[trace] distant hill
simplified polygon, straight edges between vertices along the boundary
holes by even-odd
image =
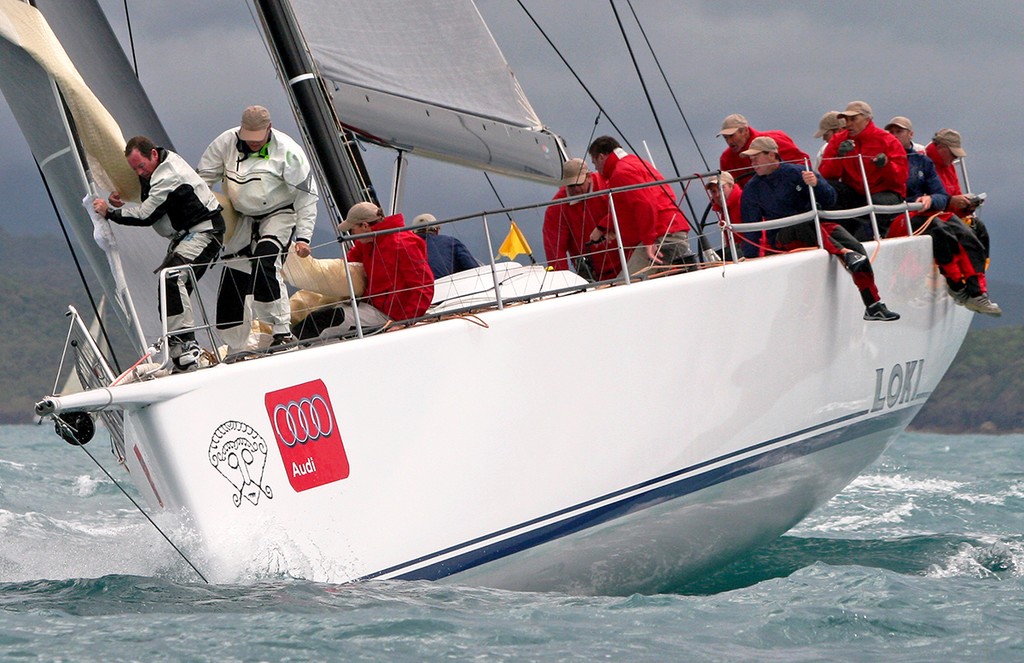
[[[31,420],[34,401],[52,390],[68,326],[68,320],[64,314],[69,303],[75,303],[82,310],[89,310],[88,300],[64,240],[55,236],[12,236],[0,228],[0,317],[0,423],[25,423]]]
[[[30,422],[35,401],[52,390],[68,324],[65,314],[67,303],[74,303],[83,313],[92,310],[63,238],[14,236],[0,228],[0,312],[0,402],[0,424]],[[999,320],[976,315],[972,329],[945,379],[911,425],[913,429],[954,433],[969,432],[1024,432],[1024,285],[996,281],[989,286],[993,298],[1006,312]]]
[[[970,331],[965,341],[947,374],[912,424],[911,429],[951,433],[979,432],[992,433],[1024,432],[1024,326]]]

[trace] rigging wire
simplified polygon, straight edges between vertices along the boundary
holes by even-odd
[[[516,0],[523,11],[537,29],[541,35],[553,50],[597,108],[605,117],[616,131],[622,138],[631,151],[636,152],[635,148],[626,137],[625,133],[620,129],[595,96],[583,81],[572,66],[533,16],[525,6],[521,0]]]
[[[84,444],[77,444],[93,462],[139,511],[199,577],[205,583],[210,584],[208,580],[184,553],[168,536],[153,519],[96,458],[89,451]],[[58,416],[54,416],[53,419],[56,425],[62,428],[77,440],[76,431],[72,428]]]
[[[664,132],[658,113],[651,97],[643,74],[640,68],[629,39],[616,7],[614,0],[609,0],[613,12],[633,64],[653,117],[666,150],[676,177],[681,176],[677,166],[671,146]],[[709,250],[710,246],[704,234],[704,226],[703,221],[700,226],[693,228],[698,240],[702,253]],[[686,188],[682,186],[682,198],[686,203],[692,217],[696,222],[697,214]],[[657,63],[657,58],[650,43],[647,39],[636,13],[632,13]]]
[[[96,319],[99,323],[102,334],[109,352],[116,368],[120,373],[121,369],[112,342],[98,308],[95,298],[87,281],[86,276],[69,235],[63,219],[59,211],[48,182],[39,165],[38,161],[36,161],[37,170],[42,181],[52,208],[54,212],[72,258],[78,272],[79,278],[85,290]]]
[[[646,32],[634,8],[631,0],[627,0],[627,5],[630,9],[657,67],[683,121],[706,170],[710,171],[710,167],[702,151],[693,131],[673,89],[648,37]]]
[[[136,57],[132,26],[131,27],[130,15],[128,5],[128,0],[124,0],[124,8],[131,53],[134,72],[137,79],[139,78],[139,72]]]
[[[625,143],[634,154],[638,152],[631,143],[624,133],[618,126],[580,77],[572,66],[530,12],[524,5],[522,0],[516,0],[520,7],[533,24],[541,35],[553,50],[591,100],[599,110],[599,118],[602,113]],[[701,229],[694,228],[697,237],[702,249],[705,250],[709,248],[706,238]],[[671,151],[666,140],[655,112],[655,119],[662,134],[662,139],[664,141],[677,176],[679,176]],[[683,195],[692,217],[696,219],[696,214],[691,201],[684,187]],[[647,94],[646,84],[643,82],[643,78],[637,68],[638,75],[644,88],[645,94]],[[632,50],[623,30],[623,36],[632,58]],[[618,12],[615,10],[614,3],[610,0],[617,19],[618,21]],[[636,61],[633,57],[634,65],[636,65]],[[647,95],[649,103],[651,98]],[[695,137],[693,142],[697,143]],[[622,25],[619,21],[620,29]],[[652,113],[654,112],[652,103]],[[595,133],[596,131],[596,121],[595,123]],[[691,130],[691,138],[693,134]],[[703,161],[702,153],[701,157]]]
[[[669,157],[675,177],[680,177],[680,173],[674,157],[673,152],[664,131],[644,77],[636,58],[633,49],[613,0],[609,0],[610,5],[614,15],[621,34],[632,62],[654,120]]]

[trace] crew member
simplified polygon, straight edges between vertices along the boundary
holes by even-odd
[[[308,158],[297,143],[281,131],[272,128],[269,110],[254,104],[243,111],[240,126],[225,131],[210,144],[200,159],[198,173],[210,187],[218,183],[239,216],[236,228],[225,246],[224,265],[218,296],[217,325],[222,337],[233,351],[244,347],[251,330],[245,316],[249,296],[252,318],[272,327],[272,347],[295,341],[289,330],[290,312],[288,293],[280,270],[293,240],[298,257],[308,256],[316,217],[317,189]]]
[[[98,199],[93,201],[94,212],[113,222],[128,226],[151,226],[170,240],[167,256],[157,269],[190,265],[198,282],[220,251],[225,226],[220,205],[207,185],[187,162],[175,153],[155,145],[147,136],[137,136],[129,139],[124,152],[126,159],[139,178],[141,186],[141,204],[125,206],[119,192],[113,192],[108,200]],[[185,271],[166,277],[167,325],[169,331],[186,330],[195,326],[190,299],[194,284]],[[173,372],[190,371],[198,367],[201,350],[192,331],[183,331],[169,336],[168,347]]]

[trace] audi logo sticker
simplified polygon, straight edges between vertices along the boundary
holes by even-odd
[[[266,393],[264,398],[266,411],[285,473],[291,486],[297,493],[348,478],[350,471],[349,462],[341,436],[342,423],[338,419],[332,405],[329,390],[322,380],[318,379]]]
[[[274,409],[272,418],[276,435],[279,440],[289,447],[293,447],[297,444],[304,444],[321,438],[330,436],[334,429],[334,423],[331,410],[323,396],[317,394],[312,397],[277,405]]]

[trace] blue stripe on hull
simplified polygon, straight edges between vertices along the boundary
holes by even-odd
[[[866,415],[867,410],[836,419],[793,433],[782,436],[642,482],[585,502],[477,538],[366,576],[359,580],[365,580],[392,574],[401,570],[462,549],[470,548],[483,541],[528,528],[537,523],[564,516],[562,520],[470,550],[455,556],[393,577],[409,580],[437,580],[636,512],[766,468],[774,466],[883,431],[904,428],[922,406],[924,399],[918,399],[917,405],[813,436],[791,444],[749,457],[691,476],[573,515],[568,515],[595,504],[685,475],[741,455]]]

